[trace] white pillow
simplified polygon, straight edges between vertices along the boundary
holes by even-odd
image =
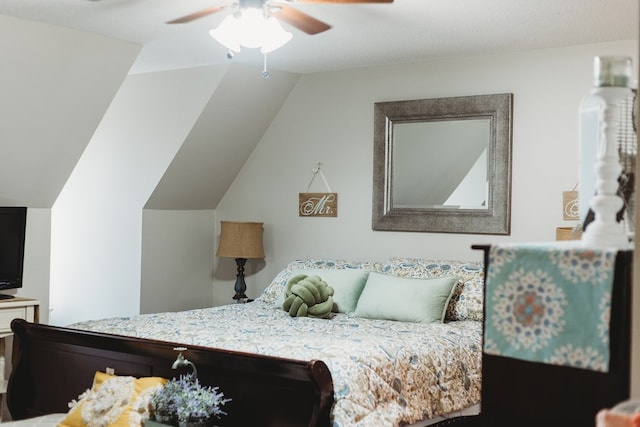
[[[436,322],[442,322],[446,313],[446,309],[458,279],[456,276],[427,279],[407,278],[371,272],[368,277],[366,284],[359,299],[353,317],[427,323]]]

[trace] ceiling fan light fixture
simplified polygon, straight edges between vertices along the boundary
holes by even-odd
[[[271,52],[281,47],[292,39],[292,33],[285,31],[276,19],[272,17],[266,17],[263,10],[254,8],[244,8],[237,13],[226,17],[218,27],[210,31],[210,35],[218,42],[230,50],[240,52],[240,47],[253,48],[261,48],[261,53],[266,53]]]
[[[292,39],[292,33],[284,30],[278,21],[273,17],[269,17],[264,24],[263,38],[262,42],[261,51],[263,53],[269,53],[281,47],[287,43]]]
[[[261,40],[264,26],[265,18],[261,9],[250,8],[240,10],[240,16],[238,19],[238,32],[240,45],[249,48],[257,48],[261,46]]]
[[[239,25],[238,21],[234,15],[228,15],[217,28],[210,31],[210,35],[219,43],[226,47],[228,49],[235,52],[240,52],[240,46],[239,39],[240,41]]]

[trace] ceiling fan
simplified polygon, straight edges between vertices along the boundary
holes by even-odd
[[[320,33],[331,28],[330,25],[311,16],[288,6],[288,4],[301,3],[357,3],[361,4],[368,3],[392,3],[394,0],[283,0],[279,1],[267,0],[238,0],[237,2],[214,6],[183,16],[166,23],[170,24],[187,23],[216,13],[228,8],[234,8],[241,10],[249,8],[260,9],[264,9],[265,13],[302,31],[311,35]]]

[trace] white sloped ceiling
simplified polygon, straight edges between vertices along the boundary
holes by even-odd
[[[0,170],[0,205],[22,205],[39,208],[47,208],[52,206],[127,74],[140,49],[139,45],[92,34],[37,23],[0,15],[0,49],[3,55],[3,65],[0,69],[2,92],[0,99],[0,156],[2,163]]]
[[[230,66],[215,90],[194,126],[146,204],[145,208],[156,209],[214,209],[265,132],[299,78],[297,74],[271,71],[269,79],[263,79],[260,75],[260,70],[253,67],[238,64]]]

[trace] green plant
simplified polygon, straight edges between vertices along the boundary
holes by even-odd
[[[219,391],[218,387],[202,386],[194,375],[181,375],[178,379],[174,378],[167,383],[151,397],[150,404],[154,420],[170,425],[181,426],[189,424],[214,425],[215,420],[226,414],[221,408],[232,399],[225,398],[223,393]]]

